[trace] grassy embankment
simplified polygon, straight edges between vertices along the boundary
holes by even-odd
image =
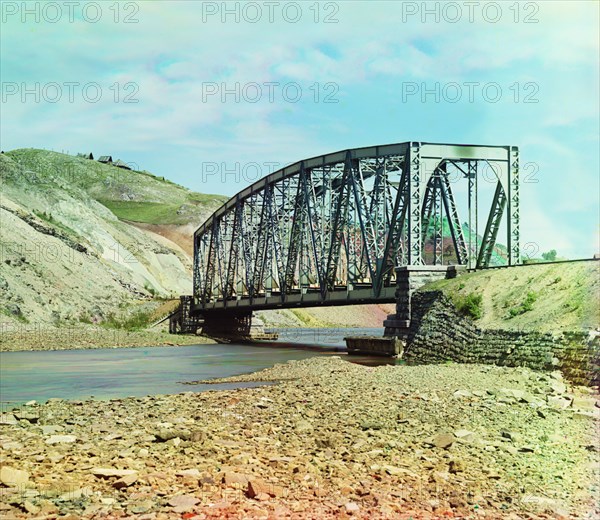
[[[600,261],[580,261],[575,262],[548,264],[534,264],[512,268],[479,271],[462,275],[454,279],[439,281],[428,285],[420,290],[440,290],[450,297],[459,310],[475,319],[480,327],[487,328],[522,329],[544,331],[595,329],[600,327],[599,305],[600,299]]]

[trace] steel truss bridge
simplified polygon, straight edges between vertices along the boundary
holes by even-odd
[[[191,313],[206,315],[221,311],[242,314],[253,310],[323,305],[394,302],[396,266],[457,263],[472,268],[489,267],[500,228],[504,228],[508,265],[519,264],[519,152],[518,147],[440,144],[416,142],[394,144],[351,149],[303,160],[272,173],[239,192],[214,213],[194,234],[194,296]],[[466,200],[466,232],[461,223],[456,195],[459,191]],[[483,207],[479,195],[484,173],[491,201]],[[479,213],[486,215],[484,229],[478,230]]]

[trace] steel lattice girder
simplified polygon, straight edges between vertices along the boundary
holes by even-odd
[[[451,235],[453,252],[458,263],[485,267],[489,264],[503,216],[507,215],[508,263],[519,263],[519,155],[517,147],[460,145],[408,142],[396,144],[346,150],[301,161],[275,172],[244,189],[218,209],[194,234],[194,311],[231,307],[234,308],[271,308],[302,305],[343,304],[370,301],[393,301],[396,266],[444,262],[443,227],[445,218]],[[493,164],[497,180],[496,192],[489,208],[486,230],[479,245],[476,235],[473,248],[471,221],[477,222],[477,163]],[[448,168],[463,173],[456,182],[464,178],[468,184],[469,246],[465,240]],[[423,250],[430,232],[433,237],[433,256]]]

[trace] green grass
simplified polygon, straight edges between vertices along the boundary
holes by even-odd
[[[512,318],[530,311],[533,309],[533,303],[537,300],[537,296],[535,292],[531,291],[527,293],[526,298],[522,301],[520,305],[514,307],[509,310],[509,317]]]
[[[31,212],[36,215],[39,219],[49,224],[53,227],[58,229],[71,238],[75,238],[77,235],[73,230],[54,218],[51,213],[42,212],[34,210]]]
[[[139,330],[147,328],[152,321],[152,311],[139,311],[127,316],[118,316],[114,313],[110,313],[101,324],[108,328],[126,330]]]
[[[154,224],[171,224],[180,223],[180,219],[177,211],[181,208],[181,204],[167,204],[152,202],[112,201],[114,200],[100,200],[100,202],[114,213],[119,219],[136,222]]]
[[[472,293],[464,296],[457,296],[454,301],[455,306],[460,313],[473,319],[477,320],[481,318],[483,313],[483,298],[481,294]]]
[[[7,309],[2,307],[1,312],[1,313],[9,317],[13,318],[22,323],[29,323],[29,319],[21,313],[15,314],[11,312]]]
[[[50,151],[34,149],[20,149],[7,152],[6,156],[17,163],[11,178],[14,183],[23,187],[30,185],[47,197],[52,197],[55,191],[68,190],[74,197],[81,197],[81,189],[89,196],[101,203],[122,220],[147,224],[173,224],[182,225],[201,221],[229,198],[223,196],[193,192],[182,186],[145,170],[138,171],[122,169],[90,160]],[[37,215],[53,225],[60,225],[49,215]]]
[[[206,194],[195,192],[190,192],[188,195],[188,199],[193,202],[196,202],[204,204],[215,202],[222,204],[228,200],[228,197],[220,195],[210,194]]]
[[[300,320],[303,325],[307,327],[323,327],[327,326],[327,324],[316,318],[309,313],[305,310],[301,309],[290,309],[291,313],[299,320]]]
[[[108,208],[120,219],[149,224],[185,224],[198,221],[205,218],[229,197],[193,192],[182,186],[145,170],[136,171],[123,169],[70,155],[40,149],[18,149],[6,153],[6,158],[16,162],[7,165],[7,169],[12,168],[6,178],[11,182],[24,188],[29,186],[49,197],[66,190],[77,198],[81,196],[81,190]]]
[[[481,308],[482,312],[477,325],[483,328],[501,328],[521,330],[555,331],[566,330],[594,329],[600,326],[598,308],[600,297],[600,262],[581,261],[568,263],[536,264],[497,270],[484,270],[463,274],[453,279],[440,280],[423,287],[419,291],[440,290],[456,304],[461,304],[461,298],[473,294],[482,296]],[[471,312],[470,306],[477,302],[464,300],[464,312]]]

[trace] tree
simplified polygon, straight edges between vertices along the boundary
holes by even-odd
[[[557,251],[553,249],[545,253],[542,253],[542,256],[543,260],[551,262],[555,261],[557,256]]]

